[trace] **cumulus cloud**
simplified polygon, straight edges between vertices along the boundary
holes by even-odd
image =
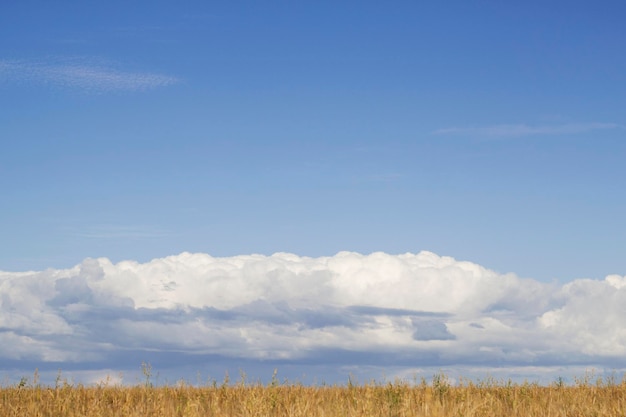
[[[174,77],[148,72],[135,72],[120,70],[110,64],[98,62],[89,59],[75,58],[73,59],[56,59],[44,61],[10,60],[0,60],[0,80],[23,82],[36,82],[60,87],[97,92],[124,91],[141,91],[171,85],[179,81]]]
[[[514,137],[536,135],[553,135],[576,134],[597,130],[620,129],[625,128],[619,124],[611,123],[601,123],[595,122],[593,123],[578,123],[555,125],[532,126],[525,124],[504,124],[480,127],[454,127],[435,130],[432,134],[441,135],[465,135],[495,137]]]
[[[626,349],[626,276],[612,275],[603,280],[576,280],[561,286],[499,273],[476,264],[426,252],[395,255],[342,252],[330,257],[309,258],[286,253],[218,258],[203,254],[184,253],[143,263],[126,261],[114,264],[105,258],[87,259],[73,268],[19,273],[0,271],[0,362],[16,367],[35,364],[84,372],[88,369],[126,369],[151,358],[163,366],[181,367],[205,364],[279,364],[293,370],[335,364],[337,369],[395,368],[398,373],[418,367],[536,368],[547,369],[576,366],[623,366]]]

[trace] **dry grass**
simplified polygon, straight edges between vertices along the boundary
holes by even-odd
[[[197,387],[181,384],[174,386],[153,387],[149,384],[131,387],[102,385],[98,386],[71,385],[65,382],[53,387],[21,384],[0,388],[0,417],[47,416],[82,416],[86,417],[105,416],[136,417],[153,416],[308,416],[496,416],[519,417],[548,416],[626,416],[626,379],[619,382],[610,379],[591,381],[589,377],[578,381],[572,386],[556,383],[548,387],[530,383],[519,384],[485,381],[477,383],[466,382],[451,387],[443,375],[434,378],[432,383],[411,384],[402,382],[338,386],[306,386],[299,384],[280,383],[275,379],[269,385],[240,383],[233,385],[226,383]]]

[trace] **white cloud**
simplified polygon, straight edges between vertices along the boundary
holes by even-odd
[[[597,130],[620,129],[625,128],[619,124],[611,123],[599,123],[579,123],[555,125],[533,126],[525,124],[504,124],[480,127],[454,127],[435,130],[432,134],[441,135],[466,135],[496,137],[513,137],[537,135],[553,135],[576,134]]]
[[[67,88],[97,92],[124,91],[139,91],[168,86],[178,82],[175,77],[147,72],[135,72],[120,70],[110,64],[98,62],[88,59],[57,59],[45,61],[7,60],[0,60],[0,80],[37,82]]]
[[[610,366],[620,368],[626,353],[626,277],[612,275],[603,280],[576,280],[562,286],[501,274],[476,264],[426,252],[397,255],[342,252],[330,257],[308,258],[280,252],[271,256],[247,255],[222,258],[186,253],[142,263],[127,261],[114,264],[105,258],[89,259],[70,269],[20,273],[0,272],[0,361],[16,367],[37,363],[57,368],[69,363],[74,370],[84,370],[81,364],[98,365],[98,369],[126,369],[149,359],[173,368],[197,363],[280,364],[296,369],[336,364],[335,371],[349,367],[391,367],[401,374],[406,369],[454,366],[514,368],[527,367]]]

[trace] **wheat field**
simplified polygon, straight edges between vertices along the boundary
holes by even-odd
[[[21,383],[0,388],[0,417],[57,417],[61,416],[84,417],[204,416],[308,416],[332,417],[339,416],[504,416],[511,417],[568,416],[626,416],[626,380],[583,378],[568,386],[560,380],[549,386],[541,386],[535,383],[498,382],[493,380],[477,382],[461,381],[453,387],[444,375],[436,375],[429,384],[424,379],[419,383],[403,381],[325,386],[307,386],[296,383],[280,382],[275,378],[268,384],[239,382],[231,385],[227,380],[198,387],[183,383],[172,386],[153,386],[148,382],[134,386],[108,385],[86,386],[57,381],[56,386]]]

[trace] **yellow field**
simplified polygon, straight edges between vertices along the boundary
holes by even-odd
[[[626,416],[626,381],[600,380],[590,381],[588,377],[571,386],[556,383],[548,387],[530,384],[497,383],[493,382],[463,383],[451,387],[443,376],[436,376],[432,383],[410,384],[402,382],[339,386],[319,386],[311,387],[298,384],[279,383],[275,380],[268,385],[239,383],[235,385],[224,384],[198,387],[181,384],[175,386],[153,387],[148,384],[133,387],[115,386],[83,386],[64,383],[54,387],[18,385],[0,388],[0,417],[48,416],[117,416],[124,417],[165,416],[357,416],[569,416]]]

